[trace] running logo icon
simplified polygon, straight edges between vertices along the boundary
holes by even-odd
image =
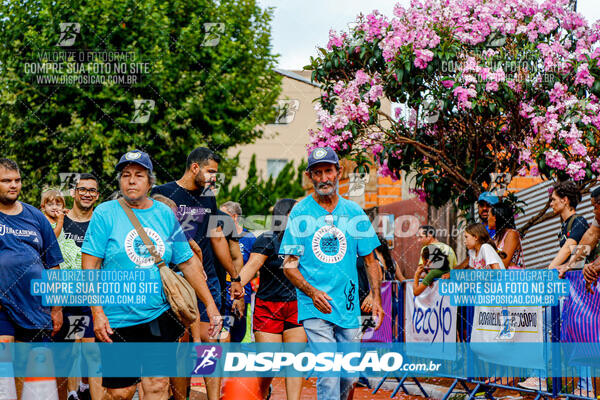
[[[214,23],[204,23],[204,28],[205,34],[201,45],[205,47],[213,47],[218,45],[220,41],[221,37],[225,30],[225,23]]]
[[[196,365],[191,375],[210,375],[215,371],[218,360],[222,357],[222,348],[219,346],[196,346],[195,348],[197,355]]]
[[[511,322],[511,318],[507,308],[503,308],[500,318],[500,330],[496,338],[498,340],[509,340],[513,338],[515,333],[515,330]]]
[[[80,32],[80,23],[66,22],[68,23],[60,23],[60,37],[56,45],[62,47],[69,47],[73,45],[77,37]]]
[[[91,320],[89,316],[68,316],[70,329],[65,339],[68,340],[78,340],[83,338],[86,328],[89,327]]]
[[[155,106],[155,100],[138,99],[134,101],[134,115],[130,123],[138,123],[143,124],[148,122],[150,117],[151,113]]]

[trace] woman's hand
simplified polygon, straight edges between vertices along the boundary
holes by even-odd
[[[96,336],[101,342],[112,343],[112,341],[109,335],[113,335],[113,331],[110,326],[108,319],[103,311],[96,311],[93,313],[93,317],[94,331]]]
[[[219,333],[220,333],[223,326],[223,319],[214,301],[206,307],[206,312],[209,319],[209,337],[214,338],[218,338]]]

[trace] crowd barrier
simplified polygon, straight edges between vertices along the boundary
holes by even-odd
[[[599,398],[600,390],[596,376],[600,376],[600,371],[586,367],[577,366],[577,361],[564,360],[569,366],[560,370],[560,376],[547,376],[540,370],[535,378],[539,378],[540,386],[533,390],[520,387],[518,383],[526,379],[522,377],[506,378],[495,377],[493,367],[487,377],[474,376],[470,374],[441,376],[448,384],[443,400],[457,395],[465,399],[482,398],[494,399],[494,393],[503,390],[516,391],[523,395],[529,395],[537,400],[542,398],[593,399]],[[585,292],[581,271],[570,271],[566,277],[570,283],[570,295],[558,305],[545,307],[537,306],[536,317],[541,322],[542,331],[537,330],[537,339],[543,343],[544,352],[539,357],[545,363],[550,357],[556,365],[565,355],[549,343],[570,342],[583,342],[596,343],[600,342],[600,296],[598,289],[593,296]],[[414,329],[411,325],[420,320],[419,308],[422,296],[427,301],[433,301],[440,311],[450,305],[448,300],[431,289],[416,298],[412,295],[412,280],[385,282],[383,287],[389,287],[390,298],[385,297],[384,310],[391,313],[391,327],[385,327],[389,332],[381,333],[377,338],[390,337],[393,343],[405,343],[408,352],[411,342],[415,340]],[[453,314],[453,320],[450,324],[451,328],[442,326],[448,334],[444,339],[454,339],[454,343],[466,342],[475,344],[482,340],[481,328],[474,319],[476,312],[484,312],[473,306],[458,306]],[[401,390],[408,395],[407,381],[411,380],[423,397],[430,398],[424,378],[411,377],[390,373],[383,377],[374,388],[373,395],[377,392],[387,380],[395,380],[396,386],[392,392],[391,399]],[[482,360],[478,358],[461,360],[469,365],[485,362],[486,366],[494,365],[497,360],[491,359]],[[532,333],[524,332],[522,337],[524,342],[533,341]],[[447,362],[452,358],[452,353],[440,359],[438,353],[438,361]],[[431,359],[430,355],[422,355],[426,359]],[[547,387],[541,387],[544,381]]]

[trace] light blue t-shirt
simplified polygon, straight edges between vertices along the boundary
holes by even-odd
[[[360,326],[360,308],[358,290],[357,255],[364,256],[370,254],[380,243],[366,214],[356,203],[340,197],[337,205],[331,214],[318,204],[311,195],[294,206],[290,214],[279,252],[284,255],[299,255],[299,270],[307,281],[314,287],[327,293],[331,298],[332,313],[328,314],[322,313],[315,308],[311,299],[297,288],[298,314],[299,321],[311,318],[317,318],[326,320],[344,328],[355,328]]]
[[[82,252],[103,259],[101,268],[105,269],[128,270],[140,268],[151,269],[153,278],[159,279],[158,267],[121,206],[116,199],[101,204],[95,209],[82,246]],[[163,203],[153,201],[153,205],[147,209],[132,209],[146,232],[155,245],[161,257],[166,264],[180,264],[190,259],[193,253],[172,210]],[[136,325],[154,320],[170,307],[163,292],[160,296],[147,296],[148,304],[133,304],[105,305],[103,308],[111,326],[118,328]]]

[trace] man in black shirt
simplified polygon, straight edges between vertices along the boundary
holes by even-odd
[[[73,199],[73,208],[64,216],[63,231],[66,239],[73,239],[77,246],[81,248],[93,213],[93,208],[99,198],[98,181],[94,175],[82,172],[71,192]],[[95,342],[95,336],[93,328],[91,311],[89,307],[65,307],[63,311],[64,315],[64,321],[63,326],[56,336],[58,341],[68,341]],[[69,400],[88,400],[90,396],[94,399],[102,398],[104,391],[101,385],[101,378],[97,377],[93,378],[83,378],[78,387],[78,378],[69,377],[67,387]],[[95,368],[99,354],[93,354],[91,350],[83,353],[87,370]]]
[[[202,251],[204,269],[207,276],[207,283],[217,307],[220,307],[221,286],[219,282],[215,266],[215,256],[232,278],[232,294],[236,299],[243,298],[243,291],[240,282],[239,274],[232,261],[227,241],[221,232],[216,229],[209,229],[210,219],[217,215],[217,206],[215,197],[210,188],[215,183],[220,157],[208,148],[200,147],[195,149],[188,155],[185,172],[181,179],[153,188],[152,194],[161,194],[173,200],[177,206],[177,217],[187,238],[196,240]],[[201,325],[201,336],[202,342],[215,342],[216,338],[208,336],[209,320],[213,318],[221,318],[218,310],[207,310],[203,303],[199,302]],[[208,400],[219,399],[220,395],[220,378],[205,378]]]
[[[79,248],[81,248],[87,229],[93,213],[93,208],[99,197],[98,184],[96,177],[91,174],[84,173],[80,175],[75,187],[71,190],[74,202],[73,207],[65,216],[63,227],[66,239],[73,239]]]

